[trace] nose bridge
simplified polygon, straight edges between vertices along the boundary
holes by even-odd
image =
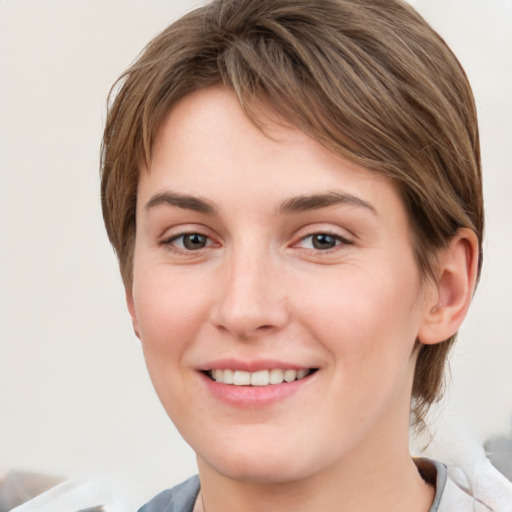
[[[265,244],[259,244],[246,240],[232,247],[225,262],[224,280],[221,284],[217,303],[214,309],[214,322],[220,327],[240,337],[250,338],[264,331],[266,332],[281,327],[286,320],[287,314],[284,294],[276,278],[279,273],[279,268],[278,258],[271,254]]]

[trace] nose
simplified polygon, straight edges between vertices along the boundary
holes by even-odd
[[[241,340],[250,340],[279,330],[287,323],[289,314],[287,304],[286,293],[282,281],[282,272],[277,261],[262,249],[258,250],[244,250],[234,251],[229,259],[223,263],[224,267],[219,279],[219,291],[216,302],[211,311],[211,320],[217,328],[227,332]]]

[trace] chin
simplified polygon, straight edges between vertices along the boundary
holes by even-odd
[[[256,460],[248,460],[242,457],[224,457],[223,460],[216,460],[209,464],[217,473],[221,474],[225,477],[233,480],[258,484],[274,484],[294,481],[299,480],[308,476],[305,467],[297,467],[293,460],[272,457],[262,455]]]
[[[261,443],[255,442],[248,446],[238,446],[234,443],[229,446],[220,447],[216,450],[207,449],[202,451],[200,447],[193,447],[198,455],[199,460],[217,473],[229,479],[244,482],[249,482],[257,484],[274,484],[297,481],[308,477],[322,470],[322,462],[328,462],[324,460],[319,460],[318,453],[309,455],[295,446],[283,446],[283,442],[278,446],[272,443]]]

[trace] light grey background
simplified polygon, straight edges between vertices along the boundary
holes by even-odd
[[[108,88],[150,39],[177,17],[201,2],[161,0],[6,0],[0,1],[0,448],[0,469],[16,467],[73,476],[89,471],[138,469],[172,482],[194,472],[193,452],[185,445],[162,410],[147,377],[138,340],[134,337],[124,305],[124,293],[113,255],[103,230],[99,200],[98,154]],[[417,0],[412,2],[445,38],[459,56],[473,84],[480,116],[487,210],[487,232],[485,264],[481,283],[452,361],[452,392],[458,407],[467,419],[467,426],[482,441],[490,434],[507,432],[512,411],[512,65],[512,0]]]

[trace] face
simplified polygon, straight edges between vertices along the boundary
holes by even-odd
[[[133,286],[127,293],[129,307],[155,389],[169,416],[198,455],[200,464],[231,478],[268,482],[299,479],[363,459],[407,443],[408,414],[415,357],[415,341],[424,316],[427,293],[413,256],[406,212],[393,185],[384,178],[339,158],[299,131],[268,122],[265,135],[245,118],[233,93],[220,88],[197,92],[183,99],[168,116],[157,139],[150,171],[142,170],[139,186]]]

